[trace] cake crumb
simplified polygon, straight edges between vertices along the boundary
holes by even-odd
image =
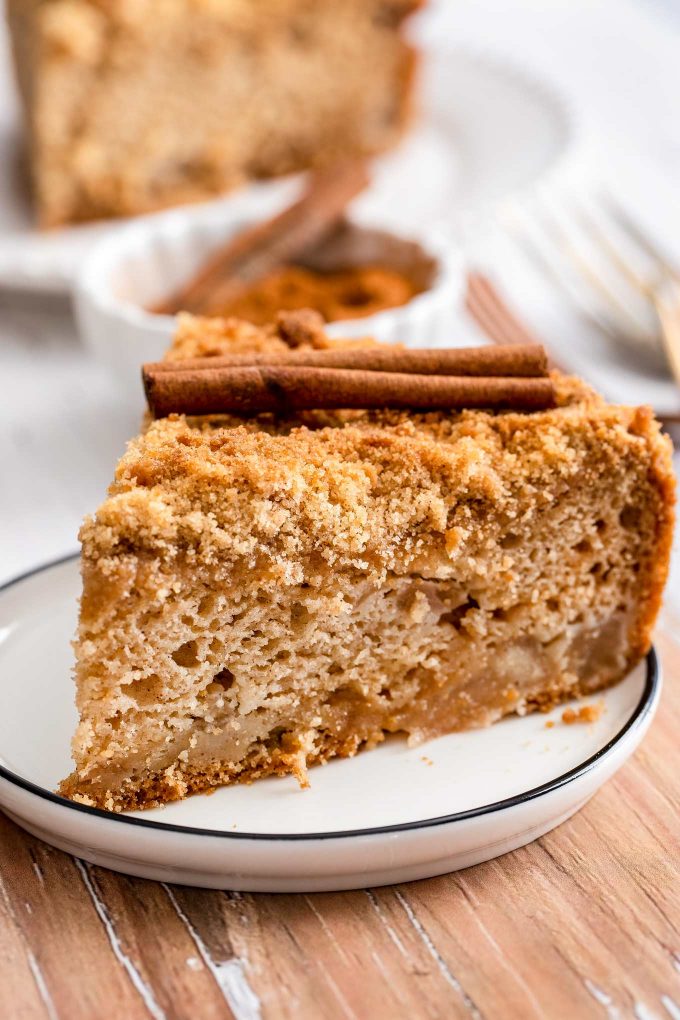
[[[599,703],[583,705],[577,710],[570,708],[565,709],[562,714],[562,722],[568,725],[576,723],[594,723],[600,718],[604,710],[604,702],[597,702]]]
[[[433,765],[433,761],[428,756],[424,755],[421,756],[421,761],[423,761],[426,765],[431,766]]]
[[[544,727],[549,729],[554,727],[556,721],[552,720],[547,720]]]

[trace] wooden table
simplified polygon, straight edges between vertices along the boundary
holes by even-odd
[[[667,683],[658,717],[639,752],[579,814],[533,844],[475,868],[427,881],[347,893],[281,896],[196,890],[129,878],[80,862],[26,834],[0,815],[0,1015],[15,1020],[129,1020],[233,1017],[237,1020],[380,1018],[591,1018],[680,1019],[680,619],[665,611],[656,639]]]

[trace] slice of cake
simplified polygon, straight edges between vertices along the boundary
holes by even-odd
[[[115,811],[153,805],[225,783],[290,772],[304,782],[308,766],[377,745],[390,732],[418,741],[552,705],[565,697],[588,694],[619,681],[647,651],[668,567],[674,490],[670,445],[648,409],[610,406],[579,381],[555,375],[557,407],[532,413],[506,412],[310,411],[293,418],[172,417],[150,422],[121,459],[108,498],[81,530],[83,583],[76,674],[80,724],[72,746],[77,769],[60,787],[64,795]],[[183,318],[169,359],[198,358],[240,351],[270,352],[330,344],[312,320],[292,316],[270,330],[230,321]]]
[[[402,38],[402,22],[423,0],[162,0],[7,0],[18,79],[26,115],[30,162],[39,218],[44,226],[144,212],[176,203],[206,198],[254,177],[276,175],[349,156],[377,153],[397,142],[407,118],[414,64],[414,54]]]

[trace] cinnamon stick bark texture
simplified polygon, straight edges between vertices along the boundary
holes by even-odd
[[[430,375],[307,366],[261,365],[210,370],[144,371],[144,382],[150,409],[155,417],[163,417],[174,412],[195,415],[215,413],[237,413],[286,412],[324,408],[375,408],[420,409],[511,408],[522,410],[536,410],[554,406],[553,384],[549,378]]]
[[[215,253],[189,283],[155,308],[159,314],[171,314],[184,310],[200,314],[208,307],[227,303],[247,285],[295,258],[301,252],[322,238],[341,218],[348,204],[370,182],[365,162],[352,160],[341,162],[312,174],[307,189],[298,201],[271,219],[243,231]]]
[[[547,358],[544,348],[540,344],[528,345],[503,345],[473,348],[409,349],[401,348],[369,347],[238,354],[148,364],[144,366],[145,374],[173,373],[179,371],[198,370],[205,371],[252,366],[275,366],[337,368],[384,372],[398,372],[428,375],[534,377],[547,375]]]

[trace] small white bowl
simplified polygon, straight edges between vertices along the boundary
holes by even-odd
[[[77,277],[75,292],[76,315],[83,338],[98,358],[105,362],[124,382],[137,385],[141,363],[159,360],[169,346],[175,327],[174,316],[153,314],[146,310],[191,277],[213,250],[256,219],[228,206],[222,209],[213,207],[202,209],[181,209],[163,216],[136,221],[102,240],[91,250]],[[456,246],[437,235],[423,234],[407,238],[418,242],[427,254],[435,258],[439,267],[431,287],[405,305],[360,318],[333,322],[326,329],[331,337],[371,336],[385,342],[403,342],[416,347],[444,341],[447,318],[461,299],[464,279],[462,257]],[[374,224],[356,220],[362,227]]]

